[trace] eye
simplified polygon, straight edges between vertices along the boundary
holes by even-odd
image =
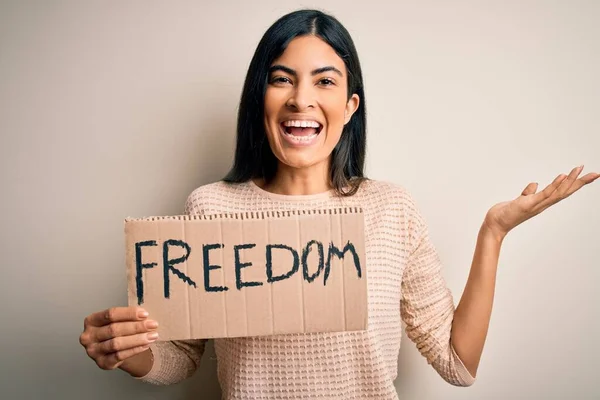
[[[335,85],[335,83],[332,79],[328,78],[324,78],[320,80],[319,83],[325,86],[328,86]]]
[[[280,84],[291,83],[290,79],[286,77],[282,76],[277,76],[272,78],[271,77],[270,83],[275,84]]]

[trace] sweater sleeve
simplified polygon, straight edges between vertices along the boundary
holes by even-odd
[[[205,346],[207,339],[197,339],[193,340],[184,340],[155,342],[149,346],[154,360],[152,368],[144,377],[135,378],[141,381],[158,385],[166,385],[178,383],[192,375],[200,365],[201,358],[204,352]]]
[[[458,356],[451,342],[451,331],[455,308],[452,295],[446,284],[441,272],[442,265],[439,256],[430,239],[426,222],[413,202],[411,206],[412,215],[409,227],[409,236],[412,240],[402,280],[401,316],[406,326],[407,337],[414,342],[418,350],[443,379],[455,386],[471,386],[475,381]]]
[[[194,339],[190,340],[161,341],[150,344],[150,348],[153,358],[153,366],[146,376],[135,378],[141,381],[158,385],[166,385],[178,383],[192,375],[200,365],[201,359],[204,352],[207,339]],[[200,200],[197,191],[193,191],[188,197],[185,203],[185,214],[187,215],[203,213]]]

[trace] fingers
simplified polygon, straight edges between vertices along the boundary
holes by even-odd
[[[557,189],[564,180],[567,177],[563,174],[561,174],[553,180],[554,181],[536,195],[536,199],[537,203],[541,203],[546,200],[550,198],[551,196]]]
[[[135,335],[139,333],[145,333],[158,329],[158,323],[153,320],[144,320],[146,321],[130,322],[122,322],[109,324],[94,330],[95,340],[96,342],[100,342],[119,337]]]
[[[80,344],[86,347],[101,342],[120,337],[134,335],[140,333],[145,333],[155,331],[158,327],[158,323],[153,320],[144,320],[146,321],[132,322],[126,322],[114,323],[100,327],[88,326],[80,336]]]
[[[600,174],[594,173],[588,173],[580,178],[575,180],[568,189],[564,193],[560,193],[561,197],[560,199],[563,199],[569,196],[586,185],[593,182],[600,177]],[[581,170],[584,168],[582,166]],[[578,172],[581,173],[581,171]]]
[[[148,314],[144,309],[137,307],[114,307],[106,310],[94,313],[87,317],[84,322],[84,327],[92,326],[99,327],[107,325],[112,323],[119,322],[142,320],[147,318]]]
[[[578,179],[580,180],[577,180],[582,182],[582,185],[580,186],[594,182],[596,179],[600,178],[600,174],[596,173],[589,173]]]
[[[566,178],[562,182],[559,186],[556,191],[556,196],[559,197],[555,200],[558,201],[568,196],[569,191],[573,185],[577,180],[577,178],[583,169],[583,165],[573,169]]]
[[[521,194],[522,195],[528,195],[535,194],[536,191],[538,187],[538,184],[536,183],[530,183],[523,191]]]
[[[115,307],[89,315],[84,322],[84,330],[80,337],[80,343],[85,349],[89,357],[93,359],[101,369],[113,369],[118,367],[124,360],[149,349],[149,345],[158,339],[157,329],[159,324],[155,321],[147,319],[148,313],[140,307]]]
[[[590,173],[578,179],[583,169],[583,165],[573,169],[566,177],[564,174],[559,175],[549,186],[545,188],[542,192],[538,193],[539,197],[537,200],[536,208],[541,211],[569,196],[586,184],[593,182],[600,177],[600,174]]]
[[[97,365],[104,369],[114,369],[124,360],[149,348],[149,345],[158,339],[158,332],[150,332],[148,333],[139,334],[128,336],[118,337],[86,346],[86,351],[89,357],[93,359]]]
[[[104,355],[95,360],[97,365],[102,369],[107,370],[111,370],[117,368],[122,362],[131,357],[138,354],[143,352],[149,349],[149,345],[144,345]]]
[[[97,343],[91,346],[90,351],[94,356],[91,357],[95,358],[112,353],[119,352],[141,346],[146,346],[158,339],[158,332],[148,332],[150,333],[145,333],[127,336],[118,337]]]

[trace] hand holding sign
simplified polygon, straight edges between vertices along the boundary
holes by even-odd
[[[107,370],[111,370],[122,366],[125,361],[149,349],[149,344],[158,339],[157,327],[158,323],[148,318],[148,312],[138,307],[115,307],[89,315],[84,321],[84,330],[80,337],[80,344],[84,346],[89,357],[93,359],[100,368]],[[142,363],[127,369],[135,374],[135,370],[139,370],[138,375],[143,375],[153,366],[148,356],[148,362]]]

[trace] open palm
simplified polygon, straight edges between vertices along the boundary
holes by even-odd
[[[490,230],[500,238],[502,238],[511,230],[523,222],[542,212],[546,209],[569,196],[584,186],[594,181],[600,177],[599,173],[589,173],[579,178],[578,177],[583,170],[583,166],[573,168],[569,175],[562,174],[555,178],[554,181],[541,191],[536,193],[538,187],[537,183],[532,183],[528,184],[519,197],[511,201],[507,201],[496,204],[488,211],[484,223]]]

